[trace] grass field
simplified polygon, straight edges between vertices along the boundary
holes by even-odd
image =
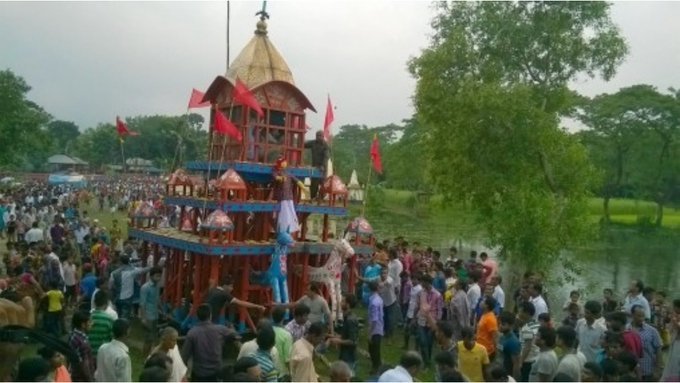
[[[440,195],[432,195],[427,202],[419,202],[413,192],[401,190],[383,189],[381,196],[383,207],[389,209],[391,213],[399,213],[409,215],[417,215],[427,210],[431,218],[438,220],[445,219],[450,220],[452,215],[456,215],[456,219],[460,220],[462,216],[469,219],[472,213],[461,204],[451,203],[444,204]],[[625,199],[611,199],[609,205],[610,215],[613,223],[630,225],[635,224],[641,219],[648,219],[654,223],[657,207],[655,203],[648,201]],[[666,228],[680,228],[680,208],[665,207],[662,226]],[[588,204],[590,220],[598,223],[604,214],[603,200],[599,198],[590,198]]]

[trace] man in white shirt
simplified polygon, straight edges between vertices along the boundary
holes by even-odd
[[[401,286],[401,278],[400,276],[403,270],[403,266],[402,262],[398,258],[398,252],[394,249],[389,252],[389,256],[390,260],[388,264],[388,273],[389,277],[393,280],[395,292],[398,297]]]
[[[43,231],[39,227],[39,222],[35,220],[32,224],[32,228],[25,233],[25,237],[24,237],[26,241],[29,245],[35,243],[39,242],[44,240],[44,235]]]
[[[257,351],[259,347],[257,343],[257,339],[255,338],[251,340],[242,344],[241,348],[239,349],[239,353],[236,359],[240,359],[243,357],[249,356]],[[269,351],[271,355],[272,359],[277,367],[279,364],[279,354],[276,346]],[[259,328],[267,327],[271,327],[272,323],[266,319],[261,319],[258,323],[257,327],[259,332]]]
[[[393,279],[388,274],[388,270],[382,269],[379,284],[379,293],[383,301],[384,313],[384,326],[385,336],[389,337],[395,328],[400,316],[400,311],[397,299],[397,295],[395,292],[395,284]]]
[[[534,320],[538,320],[538,315],[549,312],[548,307],[546,302],[542,296],[542,284],[538,282],[529,283],[528,292],[530,296],[530,302],[534,305],[535,311]]]
[[[602,307],[599,301],[587,301],[584,306],[584,318],[579,319],[576,324],[575,330],[577,334],[578,345],[578,349],[585,357],[587,362],[597,362],[598,357],[602,351],[602,347],[601,340],[607,330],[605,319],[601,315]]]
[[[476,308],[479,301],[481,297],[481,289],[478,283],[481,277],[480,272],[476,270],[471,272],[469,276],[472,283],[469,287],[467,292],[468,306],[471,317],[470,319],[470,323],[473,324],[475,323]]]
[[[581,352],[576,350],[577,336],[576,331],[570,326],[560,326],[556,332],[556,345],[566,352],[559,362],[557,370],[557,374],[562,373],[570,377],[570,380],[574,382],[582,382],[582,377],[583,369],[586,362],[586,358]]]
[[[491,281],[494,286],[494,290],[492,296],[498,303],[501,309],[501,312],[505,307],[505,295],[504,291],[501,286],[502,281],[502,277],[500,275],[496,275]]]
[[[127,339],[129,331],[129,323],[125,320],[119,319],[113,322],[113,335],[114,339],[110,342],[102,345],[97,353],[97,369],[95,373],[95,380],[98,382],[132,382],[132,374],[131,361],[128,347],[123,341]]]
[[[386,371],[379,377],[378,382],[407,382],[405,383],[413,382],[413,376],[415,376],[421,367],[423,362],[420,354],[414,351],[408,351],[402,355],[399,365],[392,369]]]
[[[63,267],[59,258],[55,252],[51,249],[53,248],[49,245],[45,247],[45,260],[48,265],[49,263],[50,262],[55,261],[59,263],[59,269],[62,280],[64,279],[64,272]]]
[[[624,299],[623,311],[629,316],[631,315],[631,311],[634,306],[638,305],[642,307],[645,313],[645,318],[648,322],[651,318],[651,311],[649,301],[643,296],[642,292],[644,288],[644,284],[639,280],[632,280],[628,295]]]

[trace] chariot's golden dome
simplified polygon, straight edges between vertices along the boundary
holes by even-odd
[[[268,37],[266,22],[262,19],[257,22],[255,33],[252,38],[230,65],[225,77],[234,83],[237,78],[244,82],[249,89],[253,89],[259,86],[272,81],[282,81],[290,84],[295,85],[292,73],[284,59],[272,43]]]

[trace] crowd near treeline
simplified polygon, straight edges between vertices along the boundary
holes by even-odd
[[[317,381],[317,355],[337,346],[339,359],[330,365],[331,381],[359,380],[358,376],[385,381],[411,382],[424,369],[432,370],[436,381],[672,381],[680,378],[680,301],[635,279],[622,295],[606,288],[601,299],[583,300],[576,290],[563,305],[549,305],[542,273],[526,272],[518,290],[506,295],[496,256],[472,251],[467,258],[451,247],[445,254],[419,243],[409,243],[402,237],[380,242],[372,256],[359,259],[357,295],[349,294],[349,266],[345,265],[343,279],[342,319],[334,317],[320,285],[313,283],[303,298],[286,306],[239,300],[232,295],[233,280],[214,281],[199,303],[186,299],[181,307],[168,307],[162,303],[164,251],[161,247],[159,267],[145,266],[138,244],[122,237],[121,227],[115,219],[109,228],[89,216],[87,208],[103,211],[132,210],[142,201],[154,202],[163,216],[162,226],[177,225],[177,209],[162,207],[161,185],[157,178],[100,181],[84,191],[33,183],[2,196],[0,230],[8,245],[0,267],[0,297],[18,303],[27,296],[34,302],[36,327],[63,339],[74,354],[66,361],[63,350],[48,346],[20,362],[14,379],[21,381],[129,381],[133,378],[130,347],[138,348],[145,359],[141,381]],[[228,312],[237,306],[264,312],[252,340],[241,339],[228,320]],[[386,338],[391,344],[403,342],[404,354],[396,366],[382,358]],[[357,362],[362,348],[367,347],[371,367],[362,372]],[[224,359],[225,345],[236,344],[239,352],[235,360]],[[0,321],[11,324],[13,312],[4,304]],[[365,319],[358,310],[359,305],[367,310]],[[144,331],[130,333],[134,327]]]

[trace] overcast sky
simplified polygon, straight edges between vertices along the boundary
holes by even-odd
[[[57,119],[75,121],[83,130],[100,122],[113,122],[116,115],[127,116],[160,114],[175,115],[185,113],[191,88],[205,89],[216,76],[226,72],[226,2],[48,2],[0,2],[0,69],[8,68],[24,78],[32,87],[29,98],[41,105]],[[428,44],[433,11],[429,2],[411,1],[315,1],[268,2],[269,37],[287,61],[298,86],[314,104],[318,112],[309,114],[308,120],[313,129],[321,128],[328,92],[336,107],[334,128],[351,122],[375,126],[399,122],[413,114],[411,99],[416,81],[406,72],[406,62]],[[589,96],[640,83],[649,83],[664,89],[670,86],[680,87],[680,22],[680,2],[620,2],[613,5],[612,17],[630,44],[630,54],[612,81],[589,80],[576,84],[576,89]],[[261,2],[231,2],[231,59],[235,58],[253,34]]]

